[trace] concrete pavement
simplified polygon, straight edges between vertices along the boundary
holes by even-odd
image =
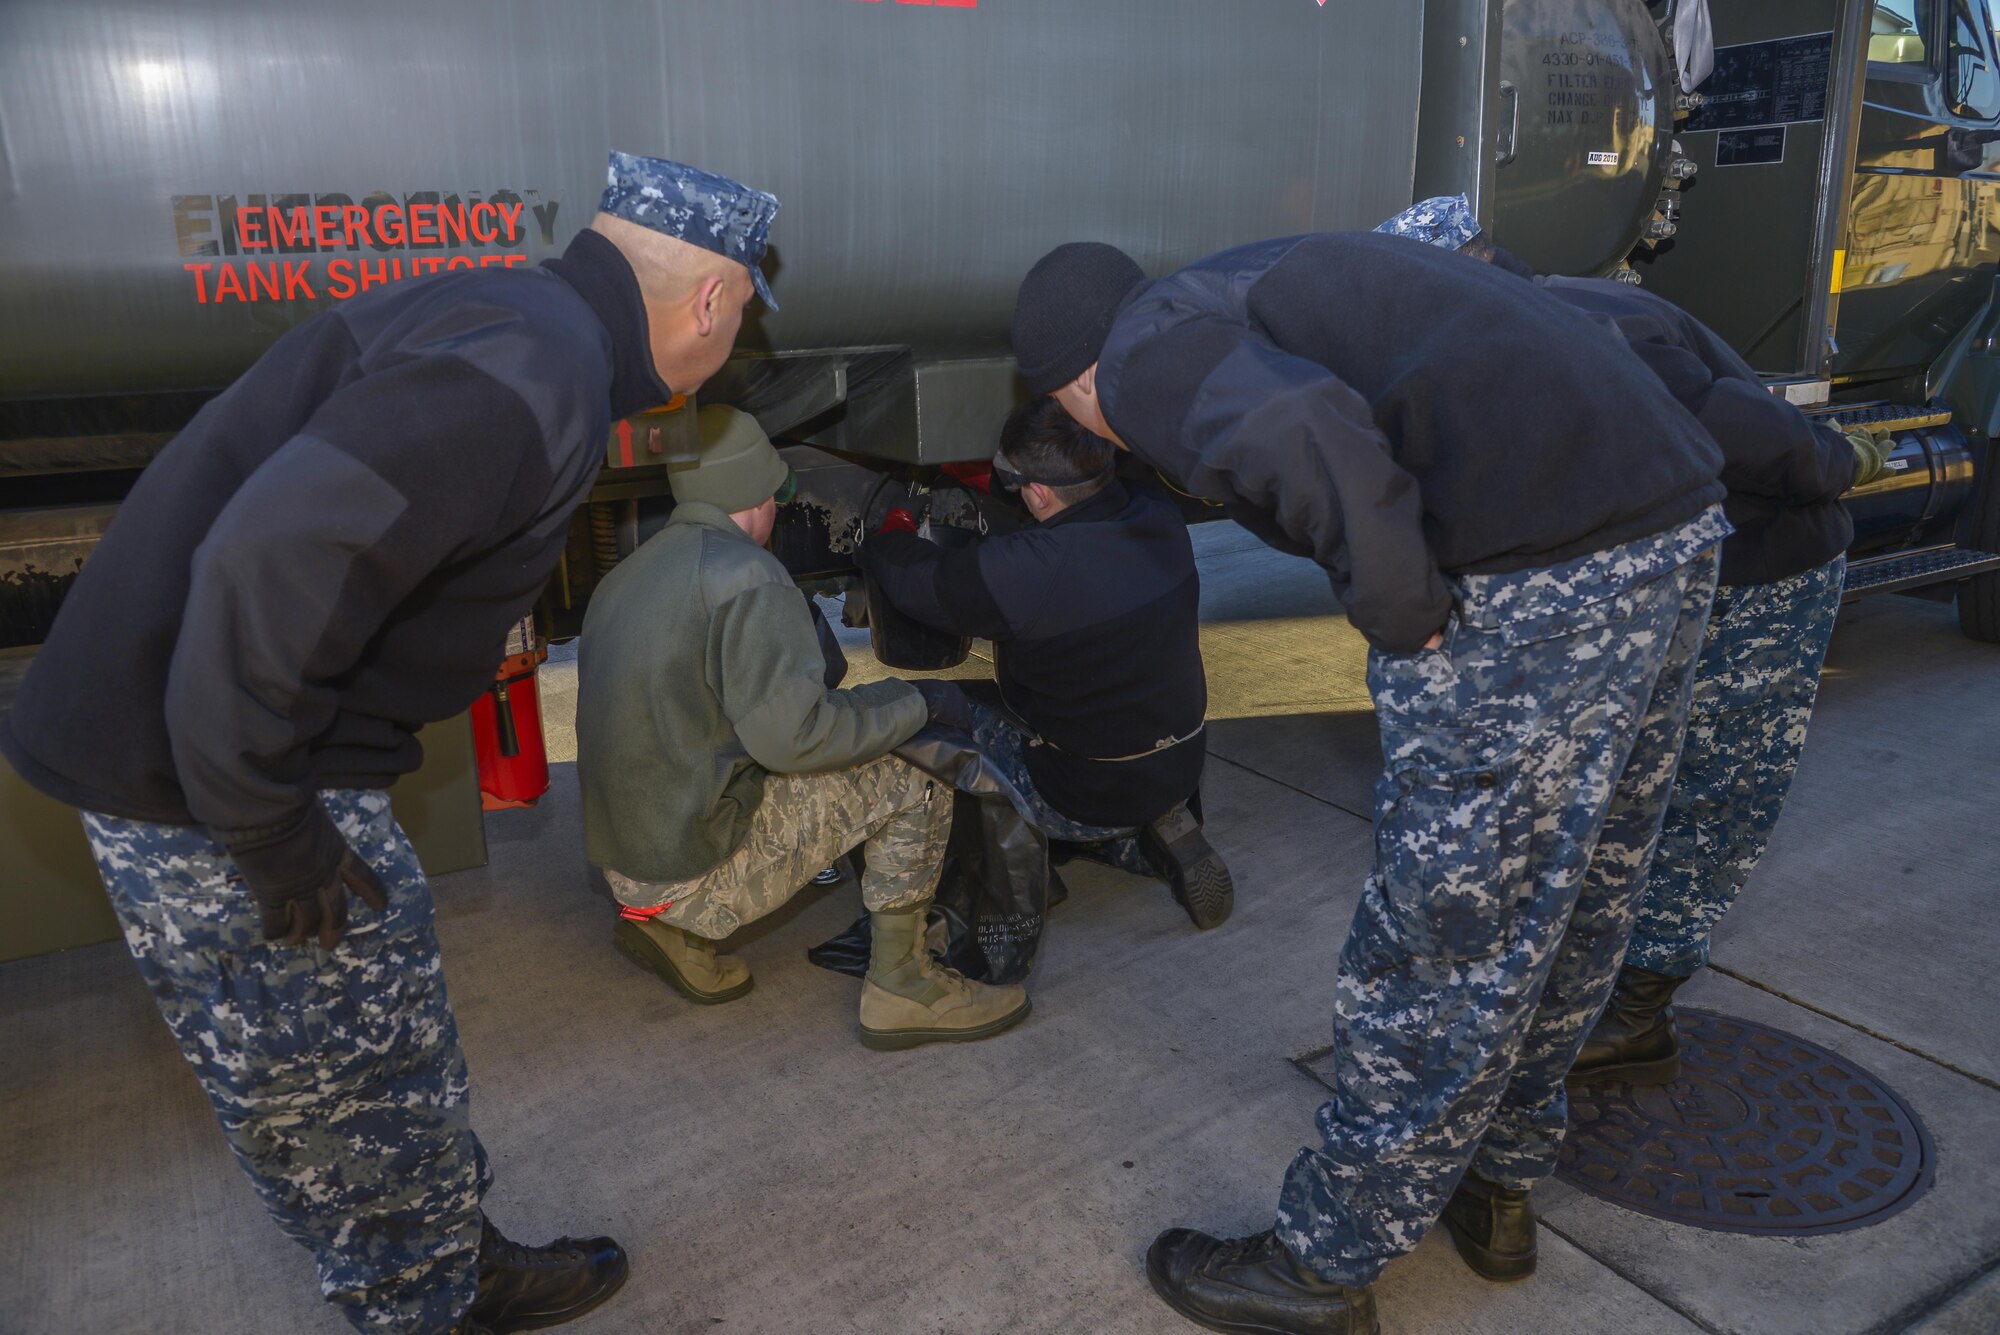
[[[633,1282],[579,1334],[710,1332],[1171,1332],[1185,1329],[1147,1290],[1139,1256],[1159,1228],[1183,1223],[1234,1234],[1267,1225],[1283,1165],[1306,1139],[1323,1090],[1290,1059],[1325,1046],[1335,956],[1371,856],[1367,800],[1377,761],[1361,653],[1316,569],[1267,551],[1231,525],[1198,529],[1213,710],[1209,833],[1235,870],[1240,906],[1223,929],[1197,935],[1159,885],[1080,863],[1066,871],[1073,898],[1053,914],[1027,1024],[987,1044],[875,1055],[854,1041],[856,983],[807,965],[802,953],[857,913],[855,890],[811,891],[731,944],[756,972],[757,990],[725,1008],[690,1007],[611,950],[609,909],[583,862],[572,766],[538,809],[490,818],[491,866],[437,883],[447,971],[473,1071],[476,1121],[497,1168],[490,1213],[517,1238],[612,1231],[633,1253]],[[1647,1220],[1556,1184],[1541,1192],[1543,1266],[1529,1283],[1497,1288],[1472,1277],[1439,1234],[1389,1271],[1380,1290],[1386,1330],[1403,1333],[1693,1331],[1772,1335],[1967,1335],[2000,1326],[2000,1012],[1987,964],[2000,946],[2000,648],[1964,642],[1947,607],[1892,597],[1850,607],[1835,638],[1819,717],[1784,825],[1689,1001],[1785,1028],[1862,1063],[1892,1086],[1929,1126],[1939,1162],[1927,1197],[1873,1229],[1804,1239],[1746,1238]],[[120,947],[113,944],[0,967],[0,1332],[253,1332],[345,1330],[316,1300],[311,1262],[264,1218]],[[857,680],[878,672],[851,636]],[[563,714],[560,669],[546,703]]]

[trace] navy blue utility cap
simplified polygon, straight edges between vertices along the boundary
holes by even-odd
[[[600,211],[710,251],[745,265],[752,278],[757,294],[772,312],[779,309],[760,267],[767,251],[769,231],[780,203],[776,197],[728,178],[671,160],[614,151],[610,153],[606,188],[599,205]]]

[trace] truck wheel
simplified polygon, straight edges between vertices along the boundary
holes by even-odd
[[[1962,633],[1977,641],[2000,644],[2000,570],[1974,576],[1960,584],[1956,600]],[[1995,475],[1994,466],[2000,463],[2000,444],[1989,447],[1989,467],[1973,503],[1979,507],[1971,531],[1972,547],[1982,552],[2000,552],[2000,475]]]

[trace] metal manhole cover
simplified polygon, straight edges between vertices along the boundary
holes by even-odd
[[[1711,1012],[1682,1008],[1677,1011],[1684,1051],[1682,1079],[1668,1086],[1637,1087],[1615,1082],[1569,1090],[1570,1124],[1556,1175],[1587,1193],[1650,1216],[1718,1231],[1779,1235],[1829,1234],[1874,1224],[1906,1207],[1929,1189],[1934,1165],[1933,1147],[1921,1122],[1880,1080],[1851,1061],[1791,1034]]]

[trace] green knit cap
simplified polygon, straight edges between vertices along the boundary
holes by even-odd
[[[699,457],[695,460],[669,464],[669,482],[677,502],[706,502],[730,514],[754,508],[785,489],[791,471],[754,417],[729,406],[702,407],[697,414]]]

